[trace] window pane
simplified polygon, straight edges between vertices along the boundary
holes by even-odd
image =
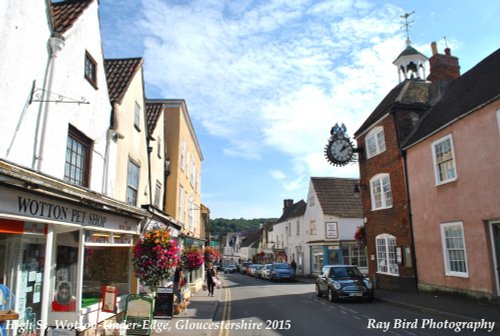
[[[128,276],[129,272],[129,247],[121,247],[103,246],[95,247],[86,246],[85,251],[82,299],[82,308],[99,302],[100,292],[100,285],[117,286],[119,295],[129,294]]]

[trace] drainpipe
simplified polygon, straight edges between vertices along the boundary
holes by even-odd
[[[58,54],[64,47],[64,40],[58,36],[52,36],[48,41],[50,57],[48,61],[46,72],[46,79],[43,86],[43,90],[44,94],[43,99],[46,102],[41,103],[38,115],[35,135],[34,151],[34,155],[32,163],[32,170],[41,171],[44,154],[44,145],[45,141],[50,102],[48,102],[50,95],[54,73],[55,61]]]

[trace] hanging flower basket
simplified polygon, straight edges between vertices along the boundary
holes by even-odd
[[[358,243],[363,245],[366,244],[366,238],[365,227],[363,226],[358,226],[354,236],[354,238]]]
[[[145,233],[143,237],[136,243],[133,249],[133,264],[136,275],[143,284],[147,286],[154,292],[159,285],[161,280],[169,278],[173,272],[173,268],[177,265],[179,250],[176,240],[172,239],[169,228],[165,229],[154,229]]]
[[[213,263],[220,259],[220,253],[211,247],[205,247],[204,255],[204,259],[206,263],[211,262],[209,263]]]
[[[186,249],[184,250],[181,256],[181,260],[183,268],[186,270],[190,271],[199,269],[203,264],[204,262],[204,257],[201,251],[198,247],[192,247],[194,248]]]

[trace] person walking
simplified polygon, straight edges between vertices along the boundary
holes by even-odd
[[[174,275],[173,284],[173,291],[176,296],[177,296],[178,302],[179,303],[183,302],[182,286],[185,285],[181,282],[183,282],[184,276],[183,272],[182,265],[179,263],[176,268]]]
[[[205,273],[207,287],[209,296],[214,296],[214,289],[218,280],[218,277],[216,268],[213,264],[209,263],[207,266],[206,275]]]
[[[295,274],[296,272],[297,265],[296,263],[294,259],[293,259],[291,263],[291,267],[293,268],[294,272]]]

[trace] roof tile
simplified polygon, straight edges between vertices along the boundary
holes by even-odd
[[[360,183],[358,179],[353,179],[330,177],[311,177],[311,181],[320,203],[324,214],[333,215],[341,217],[358,218],[363,217],[363,211],[360,193],[354,192],[356,183]]]
[[[52,13],[54,28],[55,31],[59,33],[63,33],[73,26],[73,25],[82,14],[89,5],[95,0],[66,0],[68,1],[56,2],[52,2]]]
[[[110,100],[113,102],[120,102],[128,88],[134,76],[143,64],[142,58],[129,58],[125,59],[105,59],[104,64]]]

